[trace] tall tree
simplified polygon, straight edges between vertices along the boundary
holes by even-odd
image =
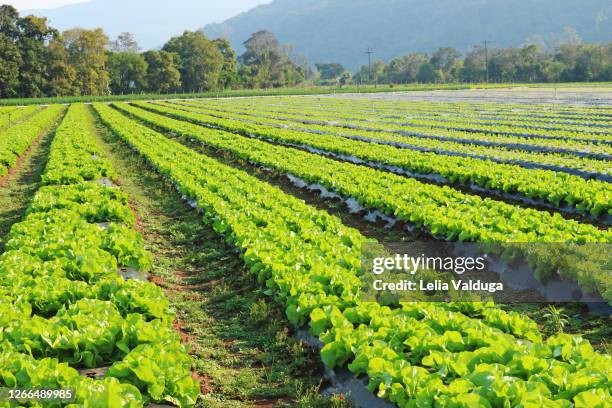
[[[19,38],[18,43],[22,61],[20,68],[19,83],[20,81],[20,95],[28,97],[39,97],[43,95],[46,84],[47,71],[46,56],[46,43],[58,32],[47,25],[47,19],[33,16],[28,16],[17,20],[17,27],[19,31]]]
[[[238,76],[235,51],[232,48],[230,42],[226,39],[219,38],[212,41],[223,56],[223,64],[219,78],[219,84],[222,89],[230,88],[238,83]]]
[[[140,54],[129,52],[110,52],[108,58],[108,69],[110,77],[110,86],[113,94],[123,94],[138,93],[144,91],[147,85],[147,64],[144,57]]]
[[[80,93],[76,85],[76,68],[70,64],[68,53],[63,36],[56,34],[49,43],[46,51],[47,71],[47,79],[45,93],[49,96],[67,96]]]
[[[341,75],[347,70],[341,64],[337,63],[320,63],[315,65],[320,74],[320,78],[325,81],[328,80],[336,80],[341,77]]]
[[[377,59],[370,64],[361,66],[360,70],[353,75],[353,81],[362,84],[376,84],[381,83],[389,81],[386,76],[387,71],[387,67],[382,60]]]
[[[353,75],[353,82],[359,84],[367,84],[370,80],[369,66],[367,65],[362,65],[358,71]]]
[[[385,67],[385,78],[391,83],[407,83],[416,82],[419,68],[424,63],[429,61],[428,55],[423,53],[413,53],[394,59]]]
[[[483,47],[476,45],[466,54],[463,66],[458,75],[460,80],[463,82],[480,83],[485,82],[486,71],[485,68],[485,51]]]
[[[159,93],[166,93],[178,91],[181,86],[181,80],[180,73],[175,62],[176,55],[172,53],[164,51],[149,51],[143,54],[148,66],[147,73],[147,82],[149,91]]]
[[[75,82],[80,94],[85,95],[100,95],[109,93],[109,75],[106,69],[106,46],[108,43],[108,38],[102,29],[87,30],[79,28],[75,28],[62,33],[66,42],[66,46],[69,62],[76,69]]]
[[[240,56],[239,60],[246,68],[242,70],[243,74],[249,75],[248,84],[254,87],[276,87],[289,85],[293,85],[303,79],[303,74],[289,56],[290,52],[290,47],[281,45],[272,32],[264,31],[255,32],[244,44],[246,51]]]
[[[0,33],[10,40],[17,41],[19,37],[19,31],[17,26],[19,18],[19,13],[13,6],[9,5],[0,5]]]
[[[517,76],[513,79],[519,82],[538,82],[543,80],[544,78],[542,71],[547,55],[540,50],[538,46],[534,44],[523,46],[519,51],[520,58],[517,62]]]
[[[20,95],[20,83],[19,76],[22,63],[22,59],[20,50],[18,46],[19,32],[17,25],[19,19],[19,15],[17,11],[13,6],[7,5],[1,5],[0,10],[0,97],[14,97]]]
[[[255,33],[242,44],[245,46],[246,50],[240,58],[242,63],[249,65],[253,65],[261,61],[264,56],[271,53],[280,54],[280,44],[274,34],[268,31],[263,30]]]
[[[316,74],[307,57],[303,55],[300,55],[292,52],[289,56],[290,60],[295,68],[297,68],[295,72],[296,72],[297,76],[295,77],[296,83],[298,83],[304,80],[313,80]]]
[[[386,82],[385,74],[385,64],[382,60],[378,59],[372,63],[371,76],[371,82],[375,84]]]
[[[19,72],[21,64],[22,64],[20,51],[12,39],[0,32],[0,97],[7,98],[19,96],[20,81],[19,80]]]
[[[561,77],[566,68],[565,64],[560,61],[553,60],[552,58],[548,58],[544,63],[542,67],[543,82],[561,82]]]
[[[114,52],[118,52],[137,53],[140,51],[140,47],[133,34],[129,32],[124,32],[119,34],[117,38],[110,43],[110,50]]]
[[[46,42],[58,32],[48,26],[46,18],[31,16],[20,18],[16,8],[4,4],[0,9],[0,53],[2,57],[2,63],[0,85],[3,94],[12,94],[22,96],[34,97],[43,95],[46,81]],[[17,78],[15,78],[15,69],[16,65],[18,70]]]
[[[440,76],[441,70],[437,69],[433,64],[429,62],[424,62],[419,68],[417,75],[417,81],[423,83],[434,83],[438,82],[442,79]]]
[[[606,49],[603,45],[589,44],[581,45],[574,65],[573,72],[573,81],[603,81],[608,80],[606,73],[609,72],[612,61],[611,56],[606,54]]]
[[[212,90],[217,87],[224,62],[224,56],[215,44],[206,38],[204,34],[200,31],[193,32],[189,31],[185,31],[183,35],[171,39],[164,45],[163,50],[177,54],[177,61],[181,75],[183,90],[187,92],[199,92]]]
[[[519,52],[515,49],[495,49],[490,52],[489,65],[489,77],[492,82],[512,82],[517,76],[518,68],[517,63],[520,57]]]
[[[444,82],[452,82],[456,77],[456,65],[462,53],[451,47],[441,47],[433,55],[430,62],[440,73],[438,74]]]
[[[607,62],[604,68],[601,73],[602,77],[601,78],[602,81],[608,81],[608,82],[612,81],[612,42],[611,42],[606,45],[603,45],[605,54],[606,56]]]

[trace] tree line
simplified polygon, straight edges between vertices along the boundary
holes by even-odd
[[[209,39],[200,31],[185,31],[182,35],[171,38],[161,49],[142,52],[132,33],[124,33],[111,41],[102,29],[75,28],[61,32],[49,25],[47,19],[30,15],[23,17],[11,5],[1,5],[0,13],[0,98],[58,96],[90,96],[111,94],[201,92],[237,88],[265,88],[294,86],[307,81],[315,84],[341,86],[352,83],[469,83],[492,82],[561,82],[612,81],[612,44],[585,44],[574,34],[551,50],[532,44],[516,48],[485,49],[480,46],[473,47],[464,57],[455,48],[443,47],[433,53],[410,53],[387,62],[377,60],[352,73],[337,63],[316,64],[313,68],[306,58],[296,55],[291,46],[281,43],[268,31],[255,32],[244,44],[245,52],[238,57],[226,39]]]
[[[159,50],[142,52],[132,34],[124,33],[111,41],[102,29],[88,29],[76,28],[60,32],[49,25],[46,18],[33,16],[20,17],[18,11],[10,5],[1,5],[0,13],[0,98],[23,97],[101,95],[110,94],[196,92],[245,87],[250,88],[292,86],[304,81],[305,69],[293,54],[290,47],[279,43],[272,33],[261,31],[253,34],[244,44],[246,50],[243,55],[237,57],[227,39],[210,40],[200,31],[193,32],[185,31],[182,35],[172,38]]]
[[[439,48],[434,54],[420,53],[411,53],[385,63],[378,60],[369,65],[363,65],[352,77],[353,83],[389,83],[393,84],[416,83],[481,83],[485,82],[506,83],[601,82],[612,81],[612,43],[602,44],[588,44],[575,37],[573,39],[559,44],[550,51],[533,43],[516,48],[501,48],[485,50],[483,46],[474,46],[463,58],[459,51],[450,47]],[[348,83],[349,73],[337,64],[318,64],[322,81]]]

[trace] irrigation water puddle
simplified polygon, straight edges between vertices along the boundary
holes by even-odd
[[[133,268],[121,267],[118,271],[119,276],[120,276],[127,280],[133,280],[148,281],[150,274],[146,272],[137,270]]]
[[[349,212],[352,214],[366,213],[362,218],[368,222],[377,223],[380,219],[386,223],[385,228],[388,229],[393,228],[398,221],[396,218],[388,216],[379,210],[369,209],[361,205],[355,198],[351,197],[346,198],[336,193],[317,183],[308,184],[302,179],[290,173],[286,173],[285,176],[294,186],[314,192],[318,192],[319,197],[323,199],[337,199],[343,202],[347,207]]]
[[[117,187],[117,185],[109,178],[105,177],[97,180],[92,181],[96,184],[98,184],[107,187]]]
[[[333,394],[343,394],[352,401],[355,408],[391,408],[396,406],[378,397],[367,388],[367,378],[356,378],[350,371],[343,369],[334,370],[326,369],[324,377],[329,381],[330,385],[322,390],[322,394],[329,396]],[[316,337],[308,333],[308,328],[305,326],[296,330],[296,337],[304,343],[308,347],[315,350],[320,351],[324,344]]]
[[[110,366],[106,366],[108,367],[103,367],[86,369],[82,369],[78,370],[79,374],[82,376],[98,380],[103,379],[110,368]]]
[[[338,371],[331,372],[329,379],[332,385],[322,390],[322,395],[344,394],[352,401],[355,408],[391,408],[397,406],[375,396],[367,387],[367,379],[363,378],[357,378],[347,370],[343,369]]]

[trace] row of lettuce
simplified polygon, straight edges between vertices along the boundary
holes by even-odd
[[[534,151],[528,151],[500,146],[491,146],[475,144],[469,139],[452,139],[438,133],[422,134],[411,136],[405,133],[401,134],[385,131],[357,129],[348,129],[335,122],[323,122],[318,118],[309,117],[300,112],[294,115],[289,115],[276,111],[272,113],[262,112],[257,108],[249,107],[228,107],[216,101],[209,101],[205,104],[198,102],[174,101],[175,107],[197,108],[204,109],[211,114],[221,116],[230,116],[251,120],[265,124],[279,126],[315,133],[321,133],[356,139],[381,144],[389,144],[408,149],[433,152],[448,155],[459,155],[470,156],[503,163],[520,164],[524,167],[544,168],[554,166],[557,171],[574,172],[583,172],[587,178],[595,178],[600,175],[608,175],[611,171],[608,162],[587,157],[579,157],[570,153],[562,153]],[[525,141],[514,139],[519,144]]]
[[[31,115],[37,111],[41,108],[37,106],[31,106],[33,107],[15,108],[9,110],[5,109],[0,112],[0,129],[4,130],[20,122]]]
[[[535,404],[553,407],[601,407],[610,398],[611,358],[595,352],[587,341],[567,335],[558,335],[543,341],[535,322],[517,313],[504,311],[489,303],[406,303],[394,308],[360,300],[361,247],[368,240],[357,231],[343,225],[339,219],[313,207],[248,174],[195,151],[132,119],[107,105],[93,104],[101,121],[173,183],[186,199],[194,200],[203,211],[203,220],[239,250],[245,263],[276,299],[285,304],[288,319],[298,326],[309,322],[311,332],[325,344],[320,354],[327,367],[346,366],[357,375],[367,374],[370,390],[402,407],[454,407],[529,406]],[[240,144],[230,144],[231,135],[205,130],[199,135],[194,129],[185,130],[168,117],[154,124],[193,137],[200,136],[210,144],[231,149],[240,149]],[[241,147],[254,150],[253,157],[265,158],[284,152],[270,144],[267,152],[262,142],[243,139],[253,143]],[[321,168],[321,174],[334,170],[332,162],[301,162],[301,156],[291,158],[307,168]],[[122,109],[154,123],[155,116],[120,104]],[[344,173],[340,171],[338,185],[344,182]],[[356,175],[347,169],[346,177]]]
[[[210,115],[205,113],[185,111],[168,106],[137,102],[136,105],[181,119],[214,126],[223,129],[242,134],[273,140],[280,143],[304,146],[346,156],[355,157],[364,161],[394,166],[413,173],[424,175],[432,174],[442,176],[450,185],[469,186],[477,186],[488,190],[514,194],[527,199],[537,199],[558,207],[567,206],[578,211],[595,217],[612,215],[612,184],[596,180],[586,180],[580,177],[548,170],[527,169],[514,165],[494,163],[489,161],[460,157],[447,156],[392,147],[323,134],[316,134]]]
[[[22,221],[12,226],[0,264],[0,387],[15,388],[74,389],[77,395],[71,405],[61,401],[45,403],[44,406],[141,407],[151,402],[168,403],[183,407],[194,406],[199,393],[199,386],[191,375],[191,361],[172,326],[174,317],[162,290],[149,282],[125,279],[119,275],[120,268],[131,268],[145,272],[151,269],[153,256],[145,249],[143,238],[134,230],[135,218],[129,207],[127,195],[117,187],[109,186],[108,180],[114,177],[113,170],[96,143],[90,109],[83,105],[72,105],[56,130],[41,187],[35,195]],[[100,378],[84,376],[82,369],[99,369]],[[43,112],[55,112],[55,108],[49,106]],[[13,406],[0,400],[0,406]],[[41,406],[30,401],[30,406]]]
[[[299,106],[303,103],[313,105],[311,101],[316,100],[318,107],[324,106],[336,110],[342,110],[349,106],[359,113],[378,112],[387,115],[397,115],[407,112],[434,115],[445,114],[461,117],[465,116],[479,118],[507,117],[512,119],[535,120],[569,120],[583,123],[604,122],[606,117],[612,116],[612,111],[608,105],[592,105],[541,103],[496,103],[494,98],[490,101],[477,101],[473,99],[468,102],[450,102],[419,100],[356,98],[329,98],[323,99],[314,97],[308,98],[278,97],[265,99],[263,103],[269,102],[274,105],[286,107]],[[234,100],[224,99],[233,104]],[[257,98],[261,100],[265,98]]]
[[[425,119],[417,119],[410,115],[406,116],[401,115],[397,118],[387,118],[376,112],[357,114],[348,107],[346,109],[348,113],[335,113],[327,111],[327,106],[315,109],[310,106],[299,106],[299,103],[288,111],[284,108],[268,110],[264,107],[257,106],[256,110],[263,114],[288,116],[300,120],[308,120],[337,127],[385,132],[424,137],[446,137],[450,139],[478,141],[484,142],[513,144],[529,146],[538,146],[551,149],[564,147],[577,152],[596,152],[609,155],[611,150],[612,136],[609,129],[602,127],[594,133],[591,127],[580,128],[569,131],[556,131],[537,127],[537,131],[531,128],[526,129],[519,124],[492,123],[486,126],[476,127],[467,126],[461,123],[455,123],[447,117],[433,117]],[[216,105],[228,108],[240,106],[240,102],[233,104],[221,102]],[[243,104],[244,108],[253,108],[247,104]],[[186,101],[184,103],[198,103]]]
[[[36,140],[40,138],[56,124],[61,115],[64,111],[65,107],[58,105],[54,105],[41,110],[37,109],[30,109],[31,113],[37,112],[33,116],[8,127],[8,129],[2,131],[2,137],[0,137],[0,177],[6,175],[12,167],[16,165],[19,159],[23,154],[32,144]]]

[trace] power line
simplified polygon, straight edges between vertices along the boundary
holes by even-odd
[[[368,55],[368,82],[371,83],[372,81],[372,74],[371,57],[374,52],[374,50],[370,47],[369,46],[366,50],[366,54]]]
[[[488,44],[490,44],[490,41],[486,40],[484,41],[485,61],[485,67],[486,83],[489,83],[489,72],[488,53]]]

